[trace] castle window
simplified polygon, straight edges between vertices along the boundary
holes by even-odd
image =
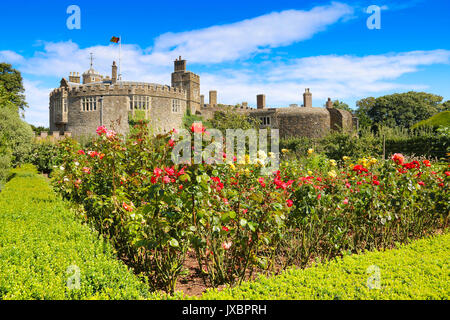
[[[137,96],[132,96],[130,99],[130,111],[134,109],[135,110],[148,110],[150,107],[150,97],[148,96],[141,96],[135,95]]]
[[[63,98],[63,106],[64,112],[67,112],[67,98]]]
[[[261,123],[261,125],[266,126],[270,126],[271,124],[271,117],[260,117],[259,119]]]
[[[177,99],[173,99],[172,102],[172,112],[175,113],[179,113],[181,110],[181,105],[180,100]]]
[[[82,105],[82,111],[87,112],[92,111],[96,111],[97,109],[97,97],[83,97],[81,101]]]

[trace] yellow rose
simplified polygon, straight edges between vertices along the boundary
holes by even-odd
[[[313,152],[314,154],[314,150],[315,149],[312,148],[308,149],[308,153],[310,156]]]
[[[332,170],[328,172],[328,176],[332,178],[336,178],[337,176],[337,172],[336,174],[335,170]]]

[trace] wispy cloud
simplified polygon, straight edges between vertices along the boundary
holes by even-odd
[[[311,88],[315,101],[323,101],[316,106],[321,106],[327,97],[342,99],[359,98],[369,95],[375,95],[386,91],[423,90],[427,88],[426,83],[405,84],[398,79],[407,74],[417,72],[426,66],[450,63],[450,50],[434,50],[430,51],[414,51],[402,53],[391,53],[366,56],[338,55],[331,55],[294,59],[287,62],[266,64],[257,72],[247,69],[240,72],[221,72],[220,75],[202,74],[203,89],[211,89],[219,87],[219,96],[229,103],[237,103],[243,101],[248,101],[254,104],[256,94],[263,93],[267,94],[267,103],[276,106],[286,106],[292,103],[301,103],[301,95],[304,88]]]
[[[264,49],[290,45],[295,42],[301,41],[311,38],[317,33],[323,31],[331,25],[353,14],[353,8],[345,4],[334,2],[329,5],[316,7],[308,11],[296,10],[289,10],[276,12],[231,24],[210,27],[203,29],[179,33],[166,33],[157,38],[153,50],[155,55],[181,55],[188,56],[192,62],[205,63],[218,63],[247,57]]]

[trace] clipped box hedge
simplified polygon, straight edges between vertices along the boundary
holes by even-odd
[[[37,175],[34,167],[28,167],[13,171],[14,175],[0,194],[0,300],[13,299],[44,299],[53,300],[76,299],[140,299],[148,297],[148,291],[145,285],[120,261],[115,257],[109,244],[99,238],[98,234],[76,220],[74,213],[69,210],[64,202],[56,197],[45,178]],[[78,269],[81,288],[77,289],[77,282],[74,277]],[[72,289],[67,284],[68,279]]]
[[[272,277],[263,277],[251,282],[245,282],[240,287],[228,288],[220,292],[215,289],[204,293],[201,299],[240,300],[289,300],[344,299],[348,300],[361,299],[384,299],[388,300],[425,299],[447,300],[450,296],[450,234],[442,235],[416,241],[409,245],[404,245],[394,250],[371,252],[365,254],[348,256],[343,258],[306,269],[291,269],[278,276]],[[377,266],[379,270],[380,288],[369,289],[368,284],[369,277],[376,276],[372,268],[372,273],[367,273],[369,266]],[[369,283],[372,287],[376,283],[370,279]]]

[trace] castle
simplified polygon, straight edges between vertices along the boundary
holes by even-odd
[[[116,131],[126,134],[129,130],[129,120],[134,118],[147,119],[156,133],[166,132],[183,126],[183,118],[188,110],[193,114],[201,115],[205,120],[212,118],[215,112],[222,110],[227,106],[217,103],[217,91],[209,91],[209,104],[205,103],[204,96],[200,94],[200,76],[186,70],[186,61],[179,57],[174,63],[174,69],[171,86],[149,83],[122,81],[115,62],[113,62],[111,76],[102,76],[92,66],[80,77],[79,73],[71,72],[68,79],[63,78],[60,83],[60,87],[50,93],[49,115],[50,129],[54,136],[65,135],[80,136],[96,132],[97,127],[104,125],[108,127],[114,126]],[[337,130],[352,131],[358,121],[350,112],[334,108],[331,99],[327,101],[326,108],[312,108],[312,94],[307,88],[303,97],[304,102],[302,107],[295,105],[285,108],[266,108],[265,95],[257,95],[257,109],[250,108],[245,101],[239,107],[231,106],[237,112],[249,115],[260,120],[261,128],[272,128],[279,129],[281,137],[298,136],[304,136],[314,138],[323,136],[331,130]]]

